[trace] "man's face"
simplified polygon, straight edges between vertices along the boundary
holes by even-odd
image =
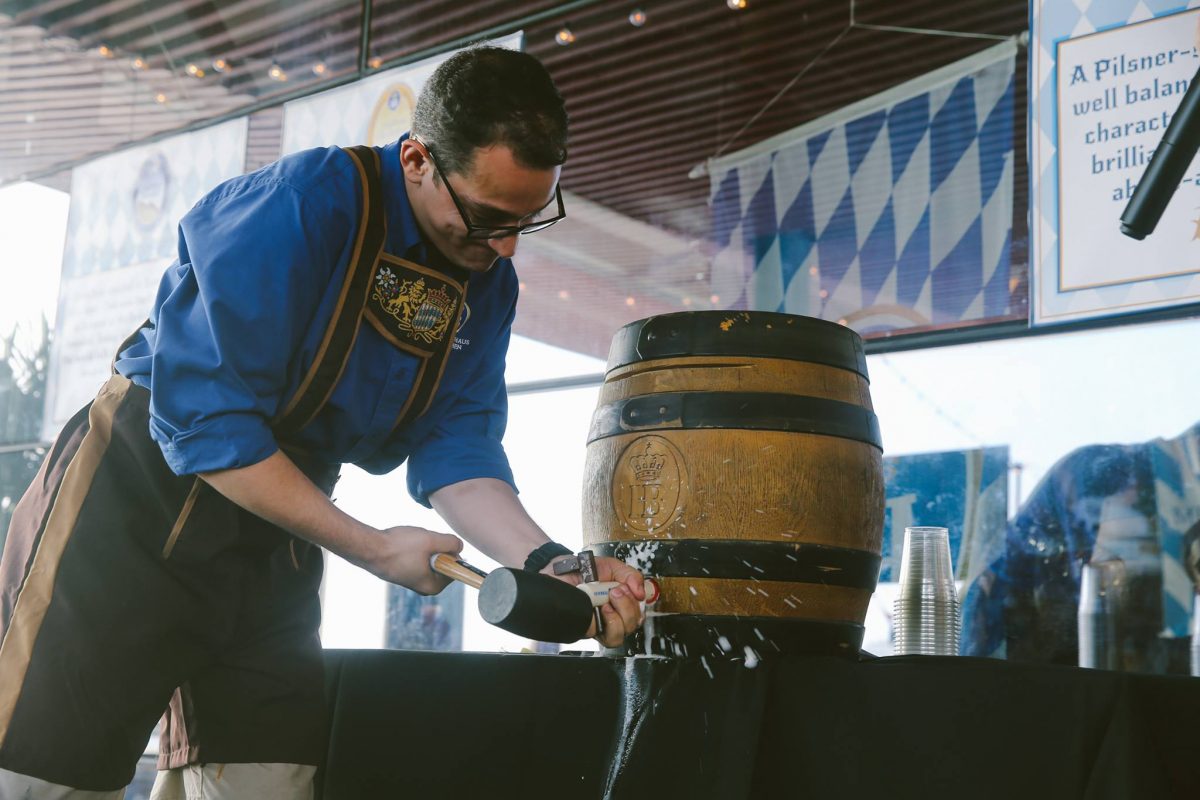
[[[450,172],[445,181],[434,179],[437,171],[427,152],[420,143],[408,139],[401,144],[401,159],[410,200],[417,222],[428,241],[452,262],[472,272],[486,272],[500,257],[511,258],[516,250],[519,236],[484,240],[467,238],[467,225],[451,197],[446,184],[447,180],[474,226],[520,225],[554,202],[560,168],[532,169],[519,164],[508,147],[501,145],[477,149],[469,167],[462,172]]]

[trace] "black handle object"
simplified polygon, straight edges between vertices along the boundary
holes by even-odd
[[[1121,232],[1132,238],[1142,240],[1154,230],[1200,146],[1200,69],[1192,80],[1121,218]]]
[[[593,615],[593,606],[589,596],[570,583],[542,574],[507,568],[499,568],[490,572],[479,589],[478,606],[481,615],[485,621],[517,635],[544,642],[572,643],[586,637]]]

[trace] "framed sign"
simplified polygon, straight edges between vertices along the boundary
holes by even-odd
[[[1196,40],[1200,10],[1154,11],[1146,5],[1103,0],[1079,3],[1068,0],[1043,0],[1034,3],[1031,57],[1031,259],[1032,323],[1048,324],[1141,311],[1200,301],[1200,159],[1186,174],[1153,234],[1140,242],[1121,233],[1119,219],[1200,64]]]

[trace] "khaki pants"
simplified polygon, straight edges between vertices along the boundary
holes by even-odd
[[[289,764],[211,764],[159,771],[151,795],[151,800],[258,800],[263,797],[275,800],[311,800],[314,794],[313,785],[315,767]],[[99,792],[75,789],[0,769],[0,798],[20,798],[24,800],[122,800],[125,789]]]
[[[159,771],[149,800],[255,800],[260,797],[275,800],[310,800],[314,796],[313,783],[316,768],[311,766],[286,764],[209,764]]]

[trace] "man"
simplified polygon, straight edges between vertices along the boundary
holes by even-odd
[[[92,404],[68,423],[16,512],[0,571],[0,796],[118,798],[161,711],[169,704],[155,798],[193,797],[202,783],[206,798],[310,797],[314,768],[324,753],[318,593],[321,545],[384,579],[423,593],[437,593],[449,582],[429,569],[430,556],[461,550],[458,537],[403,525],[380,531],[347,516],[328,499],[341,462],[382,474],[408,460],[409,492],[501,564],[550,572],[552,559],[568,553],[539,530],[518,501],[501,444],[506,412],[503,368],[518,289],[512,263],[518,238],[564,216],[558,177],[566,155],[566,112],[545,68],[529,55],[482,47],[453,56],[436,71],[418,101],[411,135],[388,147],[310,150],[226,183],[205,196],[180,222],[179,259],[165,273],[150,319],[120,348],[112,377]],[[623,581],[604,608],[603,644],[616,645],[640,625],[641,578],[631,566],[602,558],[600,579]]]

